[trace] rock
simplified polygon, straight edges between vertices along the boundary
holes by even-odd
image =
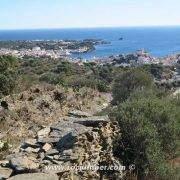
[[[58,138],[62,136],[60,131],[58,130],[54,130],[50,133],[49,137],[56,138]]]
[[[13,171],[12,169],[8,168],[6,168],[0,167],[0,179],[5,179],[9,178]]]
[[[38,169],[39,165],[40,164],[36,163],[36,158],[32,157],[22,156],[18,157],[16,157],[11,159],[10,162],[10,166],[17,172],[27,172],[31,171],[36,170]]]
[[[9,180],[59,180],[59,178],[56,174],[52,174],[38,173],[33,173],[29,174],[22,174],[14,176],[8,179]]]
[[[80,124],[81,124],[88,127],[96,127],[101,123],[107,123],[111,121],[109,120],[108,116],[96,116],[94,117],[82,118],[75,121],[73,122]]]
[[[39,147],[39,144],[38,144],[36,139],[29,139],[24,142],[24,146],[28,147],[29,146],[34,148]]]
[[[70,132],[72,135],[73,136],[77,136],[84,133],[89,132],[92,128],[84,126],[80,124],[75,123],[66,121],[59,121],[59,122],[51,126],[52,131],[53,130],[55,130],[59,131],[58,137],[61,138],[69,134]]]
[[[60,165],[64,162],[59,159],[54,159],[54,156],[47,156],[46,155],[45,160],[51,161],[53,164]]]
[[[89,117],[93,116],[89,113],[77,110],[72,110],[74,111],[69,111],[68,115],[69,114],[70,116],[79,117],[77,118],[85,117]]]
[[[53,137],[54,138],[48,137],[44,137],[46,138],[39,138],[37,141],[40,143],[57,143],[59,140],[59,138],[55,137],[57,138]]]
[[[62,161],[53,159],[52,161],[54,163],[52,164],[61,165],[65,162]]]
[[[50,132],[50,128],[49,127],[45,127],[47,128],[41,129],[39,132],[38,130],[37,136],[38,134],[38,138],[42,138],[47,137]]]
[[[28,147],[24,149],[21,150],[28,153],[38,153],[40,149],[41,148],[36,148]]]
[[[44,159],[45,155],[45,154],[46,153],[42,152],[38,154],[38,158],[42,159],[40,160]]]
[[[117,159],[113,155],[113,140],[119,132],[118,126],[109,120],[107,116],[100,117],[98,116],[96,117],[83,117],[79,118],[75,117],[65,117],[61,118],[58,122],[52,124],[47,128],[45,128],[39,131],[37,139],[32,139],[25,141],[24,146],[20,146],[25,152],[16,152],[13,154],[7,156],[6,159],[10,161],[9,165],[6,167],[11,167],[15,170],[14,174],[23,173],[32,173],[37,172],[54,173],[58,173],[61,175],[61,179],[72,179],[72,172],[66,167],[70,167],[78,165],[84,167],[90,164],[94,166],[98,166],[100,164],[114,165]],[[97,170],[96,172],[82,171],[79,172],[73,171],[73,178],[82,179],[99,179],[102,174],[104,179],[112,179],[110,175],[103,172],[100,174]],[[118,178],[119,172],[115,171],[117,172],[112,172],[113,176],[116,173]],[[33,178],[30,174],[31,179],[36,179],[37,177]],[[54,165],[54,169],[50,168]],[[38,178],[38,180],[42,178]],[[43,176],[43,180],[45,179]]]
[[[45,159],[48,160],[52,161],[54,158],[55,157],[47,155],[46,154]]]
[[[76,137],[72,135],[74,134],[70,133],[66,135],[61,138],[57,144],[57,147],[59,150],[64,149],[68,149],[73,147],[75,142],[76,142],[75,138]]]
[[[39,137],[38,142],[43,143],[58,143],[58,149],[63,147],[66,148],[72,147],[72,146],[74,142],[74,137],[75,137],[81,134],[88,132],[92,130],[92,128],[84,126],[83,125],[71,122],[62,120],[55,124],[51,125],[51,132],[48,137],[40,138]]]
[[[47,143],[41,148],[46,152],[52,148],[53,147],[49,144]]]
[[[65,156],[60,156],[59,159],[61,162],[67,162],[72,160],[70,156],[67,156],[63,155]]]
[[[64,150],[62,153],[62,154],[71,156],[73,154],[72,149],[68,149],[70,150]]]
[[[47,151],[46,154],[47,155],[54,155],[59,154],[59,151],[56,149],[51,149]]]
[[[54,154],[53,159],[58,160],[59,159],[59,155],[55,155]]]

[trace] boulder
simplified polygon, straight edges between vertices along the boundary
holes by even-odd
[[[84,133],[89,132],[91,129],[92,131],[92,128],[84,126],[84,125],[79,124],[67,121],[59,121],[59,122],[51,126],[51,129],[54,131],[55,130],[59,131],[58,137],[61,138],[69,134],[70,132],[72,135],[73,136],[77,136]],[[51,133],[50,136],[51,138]]]
[[[78,110],[72,110],[71,112],[70,110],[68,114],[71,116],[78,117],[78,118],[85,117],[91,117],[92,115],[92,114]]]
[[[38,134],[38,138],[42,138],[47,137],[50,132],[50,128],[49,127],[45,127],[47,128],[44,128],[39,131],[38,130],[37,136]]]
[[[38,173],[33,173],[29,174],[22,174],[14,176],[8,179],[9,180],[59,180],[59,178],[56,174],[52,174]]]
[[[9,178],[13,171],[12,169],[3,167],[0,167],[0,179],[5,179]]]
[[[10,160],[10,166],[17,172],[29,172],[34,171],[38,169],[39,165],[40,164],[36,163],[36,158],[32,157],[24,156],[18,156],[20,157],[15,157]]]
[[[81,134],[83,134],[92,130],[92,128],[88,127],[87,127],[83,125],[68,121],[67,121],[62,120],[55,124],[52,124],[50,128],[51,128],[51,131],[48,137],[42,137],[38,138],[38,142],[41,143],[49,143],[49,144],[53,143],[57,143],[58,145],[58,149],[63,147],[68,148],[72,147],[75,141],[74,140],[75,137]]]

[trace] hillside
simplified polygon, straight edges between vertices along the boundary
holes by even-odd
[[[100,64],[93,62],[68,62],[62,59],[61,60],[29,58],[23,60],[8,56],[0,56],[0,95],[1,99],[0,114],[0,126],[1,130],[0,135],[0,174],[3,179],[31,179],[30,172],[35,179],[93,179],[167,179],[178,179],[178,174],[179,158],[178,154],[179,144],[180,110],[178,93],[179,85],[178,81],[173,81],[174,67],[170,67],[159,65],[152,65],[123,67],[108,63]]]

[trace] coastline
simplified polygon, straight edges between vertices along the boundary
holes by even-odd
[[[84,54],[79,54],[72,56],[77,58],[79,55],[83,59],[90,59],[94,57],[108,57],[112,55],[125,54],[130,53],[143,48],[149,52],[152,56],[157,57],[164,57],[170,54],[174,54],[180,52],[180,44],[179,46],[180,39],[180,35],[179,26],[155,26],[151,27],[123,27],[115,28],[117,27],[109,28],[90,28],[56,29],[20,30],[0,31],[0,41],[5,41],[9,40],[13,41],[20,40],[39,40],[50,41],[67,40],[65,39],[80,41],[84,39],[102,39],[108,42],[111,42],[111,44],[106,44],[95,46],[95,50]],[[119,41],[122,36],[123,40]]]

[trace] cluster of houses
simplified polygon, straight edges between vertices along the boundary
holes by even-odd
[[[96,58],[92,59],[91,62],[93,62],[97,64],[103,64],[107,63],[111,64],[113,63],[117,66],[129,66],[134,65],[155,64],[161,64],[167,66],[174,66],[179,61],[180,63],[180,55],[173,55],[161,58],[156,58],[151,56],[143,49],[141,49],[132,54],[125,54],[127,55],[122,54],[115,56]],[[18,50],[16,50],[8,48],[1,48],[0,51],[0,55],[10,55],[15,56],[20,58],[27,57],[49,57],[53,59],[63,58],[67,59],[72,60],[81,64],[82,60],[84,62],[86,61],[84,60],[73,59],[70,57],[71,53],[83,53],[88,51],[88,47],[84,46],[79,46],[79,48],[75,49],[69,49],[60,47],[58,50],[49,50],[41,48],[37,46],[36,46],[31,49],[27,49],[23,48]],[[62,43],[66,43],[65,45],[69,44],[71,42],[60,42]]]
[[[61,50],[48,50],[42,49],[39,47],[35,47],[31,49],[24,49],[18,50],[8,49],[4,48],[0,49],[0,55],[10,55],[15,56],[20,58],[27,57],[27,56],[30,57],[49,57],[53,59],[58,59],[58,58],[70,55],[70,52],[67,50],[59,49]]]
[[[103,60],[105,62],[113,63],[117,66],[126,66],[137,65],[154,64],[161,64],[165,66],[173,66],[180,62],[180,55],[176,54],[177,55],[171,55],[166,57],[160,58],[153,57],[148,54],[144,49],[141,49],[132,54],[125,54],[127,55],[122,54],[115,56],[111,56]]]

